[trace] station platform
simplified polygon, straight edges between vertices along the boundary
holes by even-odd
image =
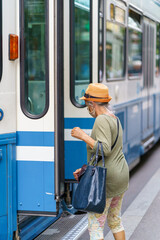
[[[125,230],[127,240],[160,240],[160,169],[157,170],[157,171],[139,194],[127,209],[122,216],[122,219]],[[105,237],[104,240],[109,240],[114,239],[110,231]]]
[[[126,240],[160,240],[160,143],[158,143],[153,149],[142,158],[141,162],[135,169],[131,171],[130,176],[130,186],[128,190],[125,194],[122,209],[122,219],[125,230],[126,236]],[[37,236],[36,240],[89,240],[89,236],[87,228],[87,223],[88,223],[86,214],[76,215],[72,215],[64,214],[56,223],[52,225],[38,237]],[[113,236],[108,227],[106,222],[104,233],[104,240],[114,240]]]

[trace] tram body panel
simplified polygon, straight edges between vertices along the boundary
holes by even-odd
[[[7,176],[13,173],[13,183],[9,182],[9,201],[6,192],[3,196],[7,202],[8,206],[12,205],[14,218],[9,231],[16,231],[16,210],[19,214],[40,215],[55,215],[62,211],[60,203],[64,189],[65,181],[70,183],[74,181],[73,172],[86,162],[86,143],[70,136],[72,128],[79,127],[90,135],[95,119],[90,117],[84,105],[79,99],[84,93],[90,82],[101,82],[107,85],[112,99],[111,103],[122,124],[123,132],[123,151],[130,167],[139,161],[141,155],[151,147],[160,137],[160,75],[156,69],[155,54],[158,59],[160,54],[156,52],[157,41],[156,36],[158,21],[160,21],[158,5],[153,2],[146,5],[145,1],[104,1],[103,11],[99,12],[99,5],[101,1],[78,0],[70,1],[63,1],[63,33],[59,42],[57,40],[58,31],[62,31],[62,26],[56,10],[57,5],[61,9],[60,1],[52,1],[48,0],[35,2],[25,0],[19,1],[9,1],[11,7],[3,0],[3,71],[0,83],[0,109],[5,113],[0,123],[0,157],[3,150],[3,160],[0,164],[3,168],[3,176],[4,186],[0,185],[0,192],[7,188]],[[8,61],[8,33],[20,35],[19,39],[20,53],[19,59],[13,62]],[[5,229],[3,234],[7,235],[7,221],[9,222],[11,215],[7,210],[7,204],[0,209],[0,226]],[[111,19],[111,3],[121,12],[117,19]],[[99,24],[104,18],[103,28],[99,37]],[[12,167],[7,168],[8,161],[13,164],[13,171],[7,172]],[[59,84],[63,92],[57,99]],[[100,62],[103,58],[103,70],[101,74]],[[37,117],[41,110],[47,110],[43,115]],[[49,91],[45,82],[48,73]],[[59,75],[63,72],[64,78],[59,82]],[[62,61],[64,65],[58,70],[57,66]],[[46,93],[50,97],[45,106]],[[58,56],[60,47],[64,53]],[[140,44],[142,32],[145,37]],[[31,20],[34,14],[38,20]],[[137,19],[138,25],[133,27]],[[17,185],[13,185],[17,177]],[[24,23],[24,14],[27,23]],[[17,210],[16,207],[16,196],[17,198]],[[44,43],[48,41],[48,46]],[[140,50],[142,50],[142,60]],[[57,192],[62,193],[57,196]],[[21,7],[25,7],[26,11]]]
[[[13,233],[17,228],[17,220],[16,197],[16,145],[16,81],[16,69],[18,64],[17,60],[11,62],[9,59],[10,50],[9,52],[9,34],[18,34],[16,27],[16,8],[15,10],[16,1],[14,0],[12,1],[0,1],[0,31],[1,39],[0,48],[0,52],[3,54],[0,57],[0,66],[2,74],[0,77],[0,239],[8,239],[8,240],[13,238]],[[10,5],[10,8],[7,6]]]
[[[16,30],[16,11],[11,11],[11,9],[15,9],[15,1],[11,1],[10,0],[8,4],[7,3],[3,1],[2,4],[2,23],[0,24],[3,24],[2,29],[2,74],[0,82],[0,107],[2,110],[4,114],[3,116],[3,120],[1,121],[0,134],[10,133],[12,132],[16,132],[16,79],[16,74],[17,60],[12,62],[13,61],[9,61],[9,43],[8,45],[9,34],[19,34]],[[12,8],[8,8],[8,5],[9,3],[11,7]]]

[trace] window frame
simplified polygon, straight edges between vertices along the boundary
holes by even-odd
[[[127,53],[126,62],[127,64],[126,73],[128,77],[128,80],[141,80],[141,79],[143,76],[143,12],[140,11],[135,8],[132,5],[128,7],[128,11],[127,26]],[[142,45],[141,50],[142,62],[141,71],[141,75],[139,76],[129,76],[128,71],[128,51],[129,35],[129,29],[137,31],[141,33],[142,34],[141,43],[141,47]],[[141,30],[138,28],[132,26],[128,24],[129,16],[129,10],[130,10],[139,15],[140,15],[141,19],[140,21],[141,25]]]
[[[24,21],[25,17],[24,12],[24,1],[26,0],[21,0],[20,7],[21,14],[20,15],[20,61],[20,103],[22,111],[28,118],[33,119],[39,119],[43,117],[47,112],[49,108],[49,0],[45,0],[45,70],[46,68],[45,77],[45,107],[42,113],[35,115],[36,114],[32,114],[26,109],[25,100],[25,48],[24,29]]]
[[[78,108],[83,108],[87,105],[84,104],[82,105],[76,102],[74,95],[75,95],[75,78],[74,80],[75,72],[75,68],[74,53],[75,53],[74,49],[73,45],[74,47],[74,23],[73,25],[74,19],[74,1],[76,0],[71,0],[70,3],[70,99],[73,105]],[[88,0],[90,1],[90,82],[88,83],[92,83],[92,0]]]
[[[2,0],[0,0],[0,23],[1,21],[0,28],[0,81],[1,83],[3,68],[3,61],[2,46]]]

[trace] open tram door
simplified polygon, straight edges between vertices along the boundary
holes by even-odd
[[[71,130],[75,127],[79,127],[84,130],[88,134],[90,135],[95,119],[90,117],[85,106],[85,102],[80,99],[84,94],[89,83],[94,82],[98,82],[98,1],[84,0],[71,0],[69,1],[64,1],[64,75],[64,137],[65,175],[65,180],[66,186],[71,186],[75,181],[73,174],[73,172],[87,162],[87,156],[86,143],[71,136]]]
[[[154,142],[153,132],[154,126],[154,95],[153,97],[154,80],[155,72],[154,74],[155,61],[155,57],[154,59],[155,53],[155,41],[156,27],[156,23],[151,20],[148,18],[144,17],[143,24],[143,63],[144,61],[143,70],[143,75],[144,83],[143,96],[145,99],[142,106],[143,122],[143,130],[142,139],[146,142],[146,146],[148,146]]]

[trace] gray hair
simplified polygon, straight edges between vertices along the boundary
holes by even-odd
[[[100,106],[102,106],[106,108],[106,109],[114,114],[115,111],[113,109],[110,103],[106,102],[93,102],[95,103]],[[91,105],[92,107],[93,103],[92,101],[91,101],[87,101],[89,105]]]

